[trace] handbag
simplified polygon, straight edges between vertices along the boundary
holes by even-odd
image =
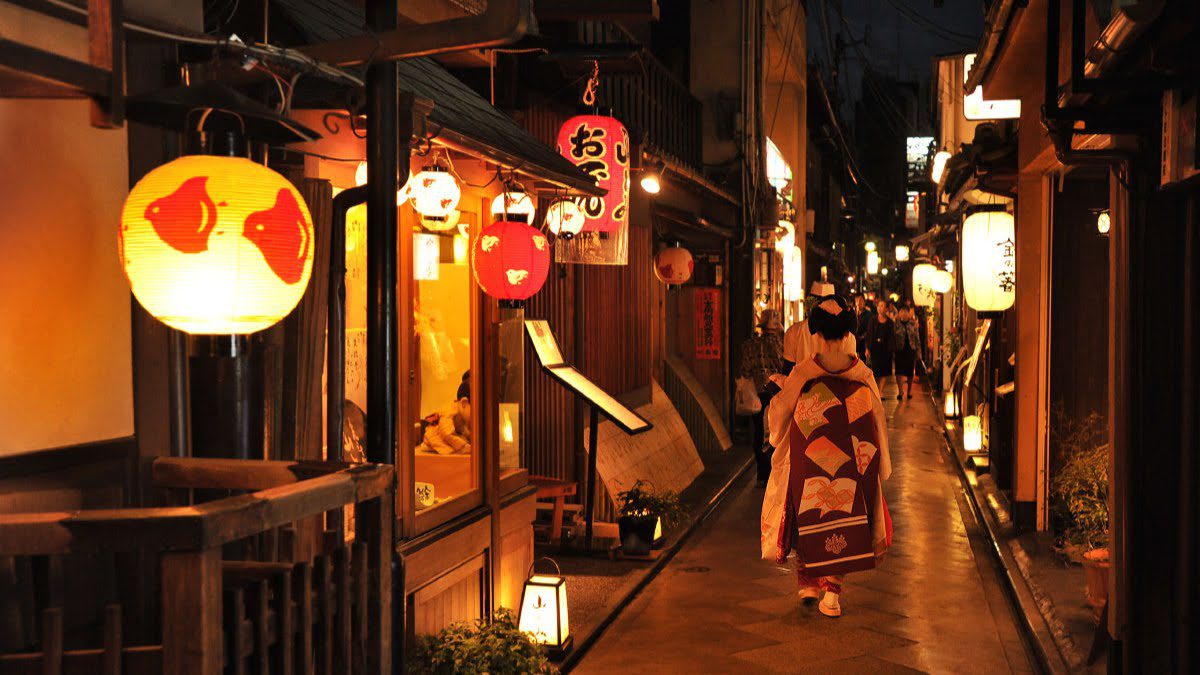
[[[735,385],[735,414],[743,416],[750,416],[757,415],[762,409],[762,403],[757,393],[754,383],[750,378],[742,376],[737,378]]]

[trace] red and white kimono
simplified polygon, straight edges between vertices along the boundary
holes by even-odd
[[[782,563],[795,552],[801,577],[827,577],[873,568],[891,544],[891,524],[880,483],[892,474],[886,429],[886,417],[872,371],[856,357],[848,368],[839,372],[828,372],[812,358],[796,366],[766,412],[771,442],[776,447],[761,516],[762,558]]]

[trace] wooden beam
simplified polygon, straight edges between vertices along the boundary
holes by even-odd
[[[90,107],[92,125],[101,128],[114,128],[122,125],[124,118],[124,101],[122,0],[88,0],[88,13],[89,61],[91,65],[109,73],[109,87],[104,99],[93,99]]]
[[[218,546],[201,551],[164,553],[161,557],[163,672],[181,675],[220,675],[223,665],[221,551]]]
[[[574,21],[597,20],[622,21],[658,21],[660,17],[659,0],[538,0],[535,10],[538,21]]]
[[[110,94],[111,76],[108,71],[82,62],[7,39],[0,38],[0,80],[6,83],[5,88],[0,89],[0,97],[29,97],[46,95],[58,98],[85,96],[106,97]],[[24,86],[13,86],[10,90],[9,85],[16,85],[22,82]]]

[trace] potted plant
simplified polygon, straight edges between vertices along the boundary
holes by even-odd
[[[1096,442],[1099,417],[1094,415],[1071,426],[1075,431],[1064,436],[1077,442],[1064,443],[1060,446],[1064,452],[1064,463],[1052,483],[1053,494],[1057,498],[1062,517],[1060,540],[1068,556],[1082,563],[1085,569],[1088,601],[1093,610],[1093,616],[1098,621],[1107,598],[1109,563],[1108,543],[1109,538],[1108,482],[1109,448],[1107,444]]]
[[[669,528],[675,525],[682,519],[684,512],[677,493],[670,491],[659,492],[642,480],[637,480],[631,488],[618,494],[619,510],[618,524],[622,550],[626,555],[637,556],[648,555],[654,542],[656,527],[661,519],[664,528]]]
[[[462,622],[451,625],[435,635],[419,636],[407,672],[419,675],[450,675],[484,673],[553,673],[552,669],[539,645],[527,634],[518,629],[516,620],[511,611],[503,608],[496,610],[491,621],[481,619],[471,623]]]

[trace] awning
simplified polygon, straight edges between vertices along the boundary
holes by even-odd
[[[600,196],[607,193],[596,186],[592,178],[554,150],[545,145],[430,58],[414,58],[397,61],[400,91],[435,102],[429,116],[435,143],[499,164],[510,170],[572,192]],[[303,43],[317,43],[363,34],[366,30],[363,10],[342,0],[270,0],[297,36]],[[312,78],[301,80],[300,91],[314,100],[344,100],[344,96],[330,91],[331,84]],[[272,36],[284,31],[273,22]]]

